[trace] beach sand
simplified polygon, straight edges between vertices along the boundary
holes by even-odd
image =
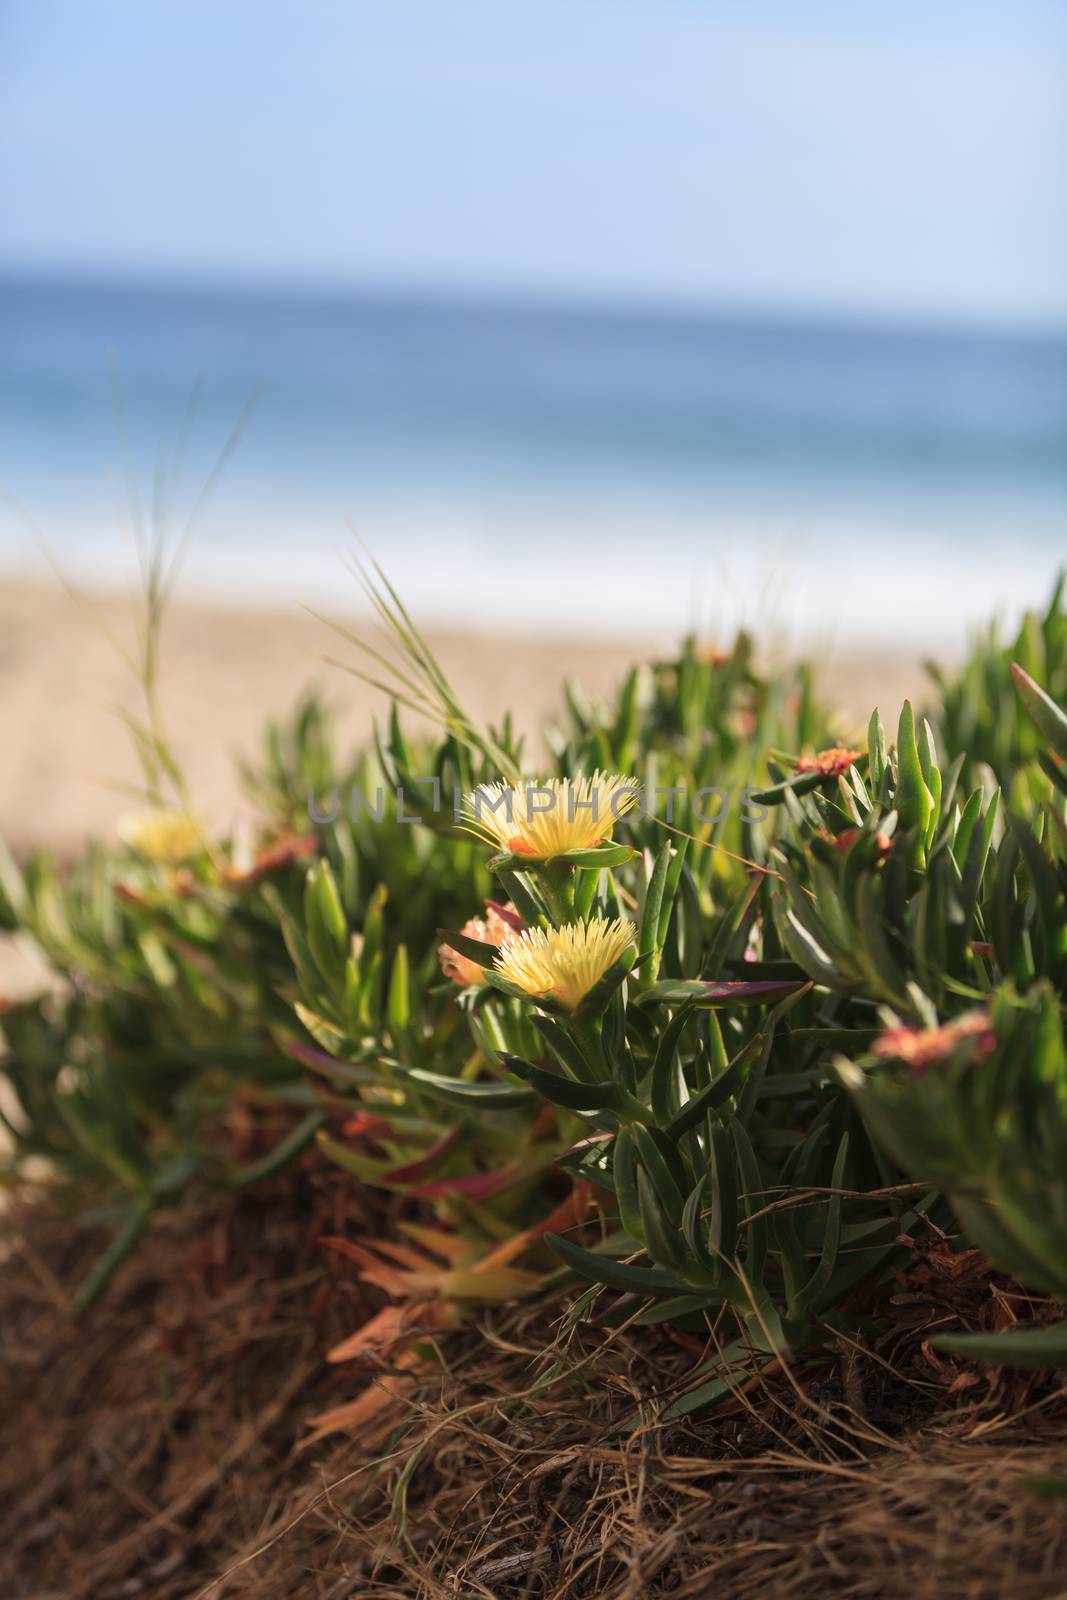
[[[0,833],[16,850],[38,842],[69,852],[91,836],[106,836],[136,803],[120,787],[139,782],[132,740],[117,710],[140,713],[138,686],[104,629],[129,646],[135,638],[137,601],[129,596],[94,597],[91,608],[70,598],[60,587],[7,581],[0,588],[0,715],[3,761],[0,771]],[[159,691],[167,730],[204,816],[223,829],[243,804],[234,766],[234,754],[255,752],[266,719],[283,715],[310,686],[318,684],[337,711],[342,742],[365,742],[374,716],[387,709],[386,697],[324,661],[326,655],[357,663],[360,654],[321,621],[299,610],[239,610],[178,601],[167,615],[163,633]],[[610,692],[627,666],[670,646],[671,641],[584,642],[570,638],[509,636],[501,631],[481,633],[432,631],[427,634],[462,702],[476,718],[497,717],[510,708],[537,749],[539,729],[560,705],[562,679],[570,675],[593,697]],[[924,696],[926,678],[918,661],[840,647],[821,667],[821,687],[848,727],[862,726],[875,703],[893,719],[905,694]],[[344,625],[374,642],[370,619],[348,616]]]
[[[111,836],[120,816],[138,805],[121,787],[140,781],[132,741],[117,709],[139,712],[138,688],[107,632],[130,645],[135,637],[138,601],[117,595],[94,597],[91,605],[77,602],[56,586],[6,580],[0,588],[0,711],[3,759],[0,769],[0,834],[16,852],[41,843],[68,854],[92,836]],[[167,729],[202,814],[211,824],[225,830],[245,805],[237,780],[233,756],[255,752],[265,720],[284,714],[310,685],[319,684],[338,712],[341,737],[354,745],[367,739],[373,718],[387,707],[384,696],[323,661],[327,654],[355,662],[359,653],[317,619],[300,610],[232,609],[178,601],[165,619],[161,664],[161,697]],[[630,663],[653,655],[672,641],[585,642],[566,638],[509,636],[498,626],[496,633],[430,632],[430,640],[463,703],[476,718],[497,717],[510,707],[537,751],[541,726],[559,705],[561,681],[568,674],[592,696],[608,693]],[[916,660],[839,648],[820,669],[823,689],[842,714],[842,732],[860,728],[875,702],[893,719],[905,694],[923,696],[926,677]],[[368,618],[346,617],[345,625],[373,639]],[[10,957],[0,964],[0,991],[12,988]]]

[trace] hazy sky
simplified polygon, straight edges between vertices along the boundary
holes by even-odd
[[[468,287],[618,297],[669,297],[1067,322],[1067,4],[1062,0],[894,0],[723,0],[189,0],[0,0],[0,258],[5,264],[216,277]]]

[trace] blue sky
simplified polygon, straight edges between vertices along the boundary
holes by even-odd
[[[1067,323],[1067,7],[1059,0],[831,3],[827,0],[528,0],[0,0],[0,258],[6,265],[154,275],[496,290],[616,299],[647,298]]]

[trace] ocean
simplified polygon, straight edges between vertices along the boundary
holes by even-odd
[[[380,560],[409,605],[429,623],[667,638],[693,626],[720,637],[740,621],[807,647],[831,640],[952,646],[985,614],[1041,601],[1067,552],[1067,335],[709,312],[521,304],[498,300],[281,293],[0,280],[0,569],[21,575],[46,570],[43,549],[75,577],[111,584],[136,577],[135,524],[189,537],[181,579],[187,592],[244,602],[359,608],[358,585],[345,564],[357,538]],[[244,412],[239,438],[205,499],[215,460]]]

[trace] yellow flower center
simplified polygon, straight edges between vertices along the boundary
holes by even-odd
[[[465,797],[464,814],[470,829],[483,840],[513,854],[544,861],[573,850],[586,849],[611,840],[614,824],[638,803],[639,791],[635,777],[596,772],[590,777],[529,781],[513,786],[503,782],[482,785]]]
[[[157,810],[147,813],[124,816],[119,822],[118,831],[120,838],[146,860],[163,864],[176,865],[194,858],[203,850],[203,834],[196,819],[182,812]]]
[[[575,1009],[607,971],[635,942],[634,925],[623,919],[594,919],[547,930],[532,928],[504,942],[494,964],[501,975],[533,997],[550,995],[571,1010]]]

